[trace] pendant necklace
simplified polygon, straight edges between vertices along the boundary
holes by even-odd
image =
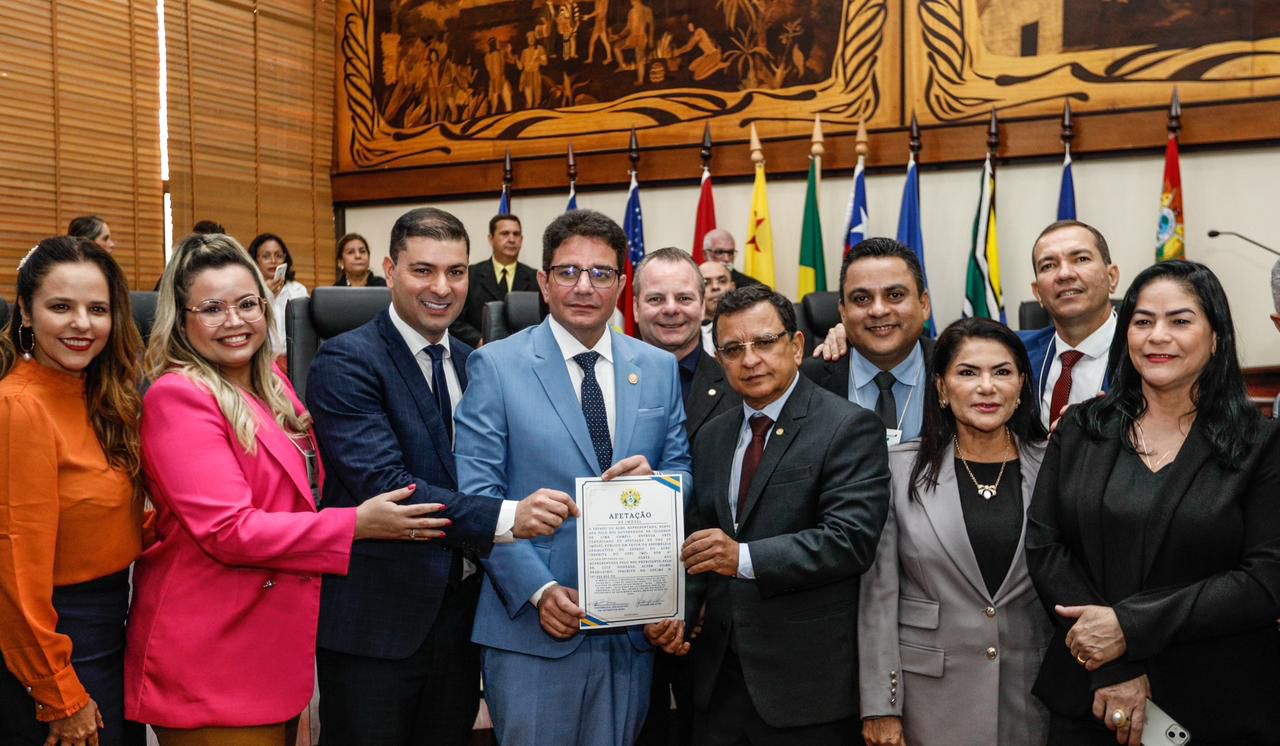
[[[996,481],[991,484],[985,484],[978,482],[967,461],[961,453],[957,437],[953,436],[956,453],[962,462],[979,495],[985,500],[991,500],[997,494],[1008,460],[1002,459]],[[1009,448],[1010,442],[1009,429],[1005,427],[1006,441],[1006,452]]]

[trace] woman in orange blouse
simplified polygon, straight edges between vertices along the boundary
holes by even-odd
[[[91,241],[59,237],[42,240],[19,264],[16,306],[0,345],[0,643],[6,670],[0,670],[0,743],[60,746],[140,744],[141,728],[126,725],[123,715],[123,644],[129,589],[128,568],[142,549],[143,505],[140,490],[137,372],[142,343],[133,322],[126,279],[114,259]]]

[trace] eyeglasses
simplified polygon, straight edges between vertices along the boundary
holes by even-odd
[[[616,283],[619,273],[616,268],[595,266],[591,267],[584,267],[564,264],[566,265],[554,265],[549,268],[549,273],[557,285],[568,287],[577,286],[580,274],[587,273],[591,286],[602,289],[611,287]]]
[[[736,249],[732,248],[708,248],[704,253],[708,256],[718,261],[732,261],[735,257],[736,253]]]
[[[760,336],[749,342],[730,342],[716,349],[725,360],[735,361],[741,359],[749,348],[753,348],[758,354],[765,355],[778,348],[779,342],[791,338],[791,333],[784,331],[778,333]]]
[[[188,307],[184,310],[194,313],[205,326],[213,328],[221,326],[228,320],[230,313],[233,309],[241,321],[248,323],[253,323],[264,317],[266,298],[254,296],[248,296],[231,305],[219,300],[206,300],[194,307]]]

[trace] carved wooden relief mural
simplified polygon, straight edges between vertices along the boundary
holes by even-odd
[[[820,114],[829,134],[853,129],[861,118],[874,130],[902,126],[914,111],[923,125],[978,120],[995,108],[1011,116],[1057,115],[1068,96],[1077,112],[1164,106],[1175,83],[1185,104],[1280,95],[1280,0],[338,0],[337,170],[343,172],[497,159],[509,148],[515,157],[561,153],[570,139],[580,152],[624,147],[626,131],[636,127],[646,148],[696,143],[709,122],[716,141],[745,140],[745,125],[756,121],[765,137],[807,136],[814,114]]]

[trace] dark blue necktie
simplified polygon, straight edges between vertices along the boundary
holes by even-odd
[[[612,446],[608,426],[607,414],[602,391],[596,378],[594,367],[600,355],[592,350],[572,356],[583,372],[583,380],[581,386],[581,405],[601,471],[606,470],[612,465]]]
[[[432,363],[432,386],[440,416],[447,433],[452,440],[452,405],[444,369],[444,361],[445,347],[439,343],[426,346],[426,352],[430,355]]]

